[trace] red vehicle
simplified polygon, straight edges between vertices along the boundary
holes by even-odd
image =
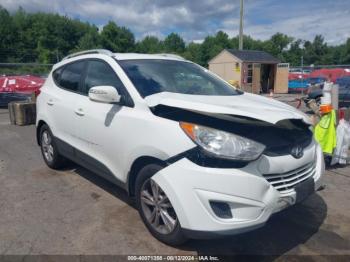
[[[288,79],[289,80],[295,80],[302,79],[306,79],[310,77],[310,73],[295,73],[291,72],[290,74],[289,72]]]
[[[350,71],[349,69],[339,68],[335,68],[331,69],[323,69],[313,70],[315,71],[311,72],[310,77],[323,77],[327,79],[329,79],[333,82],[336,82],[337,79],[341,77],[348,76],[350,75]]]
[[[37,96],[40,92],[40,88],[45,83],[45,79],[36,76],[28,75],[23,76],[0,76],[0,106],[7,106],[8,103],[12,101],[20,101],[27,100],[33,92]]]

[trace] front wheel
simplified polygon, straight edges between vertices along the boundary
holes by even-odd
[[[141,169],[137,177],[136,184],[136,204],[141,217],[146,226],[153,236],[164,243],[172,245],[179,245],[183,243],[187,240],[183,233],[175,211],[168,197],[162,189],[152,178],[153,175],[163,168],[161,165],[151,164]]]

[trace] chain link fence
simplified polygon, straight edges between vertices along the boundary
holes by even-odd
[[[298,66],[290,67],[290,71],[294,71],[292,70],[298,71],[302,71],[300,70],[307,71],[312,71],[320,69],[333,69],[337,68],[348,69],[350,70],[350,64],[346,64],[348,65],[318,65],[302,66]]]
[[[53,64],[28,63],[27,63],[0,63],[0,76],[4,76],[25,75],[32,75],[41,77],[46,78],[50,71],[53,65]]]

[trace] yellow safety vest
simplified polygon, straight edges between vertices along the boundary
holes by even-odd
[[[314,135],[315,139],[320,145],[324,153],[331,154],[332,154],[334,149],[336,146],[336,115],[334,110],[331,111],[331,112],[322,116],[320,121],[316,126],[314,130]]]

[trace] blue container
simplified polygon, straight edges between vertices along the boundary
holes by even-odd
[[[288,85],[288,91],[291,92],[300,92],[307,89],[309,85],[309,83],[307,79],[297,79],[293,80],[289,80]]]

